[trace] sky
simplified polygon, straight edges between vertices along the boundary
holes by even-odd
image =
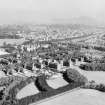
[[[94,18],[99,21],[102,21],[103,23],[105,16],[105,0],[0,0],[0,24],[19,23],[23,23],[27,22],[32,23],[30,22],[37,23],[51,23],[56,22],[60,20],[68,20],[73,18],[84,17]]]

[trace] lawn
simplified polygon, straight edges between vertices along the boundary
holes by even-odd
[[[54,89],[56,89],[60,87],[62,87],[68,85],[68,81],[67,83],[63,78],[64,77],[57,77],[55,78],[54,78],[47,80],[48,85]]]
[[[49,100],[38,103],[36,104],[39,105],[105,105],[105,94],[96,90],[88,89],[81,89],[79,90],[78,90],[70,92],[67,93],[51,99]],[[29,104],[32,105],[36,105],[34,102],[33,104]]]
[[[84,71],[82,70],[83,75],[87,77],[89,81],[90,80],[93,80],[97,83],[101,83],[105,84],[105,72],[101,71]]]
[[[72,65],[74,66],[70,67],[76,70],[86,77],[88,77],[86,78],[90,81],[93,80],[97,83],[101,83],[105,84],[105,72],[101,71],[88,71],[82,70],[77,66]]]
[[[39,93],[39,92],[35,85],[34,86],[34,82],[31,83],[27,85],[17,93],[16,98],[19,99],[29,96]]]

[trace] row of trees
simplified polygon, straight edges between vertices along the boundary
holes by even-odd
[[[105,92],[105,85],[101,83],[99,84],[95,83],[95,81],[90,81],[89,83],[81,87],[84,88],[89,89],[93,89],[103,92]]]
[[[82,64],[81,63],[80,67],[82,70],[91,71],[105,71],[105,63],[96,63],[92,62],[94,63]]]

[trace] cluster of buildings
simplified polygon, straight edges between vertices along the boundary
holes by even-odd
[[[76,58],[72,58],[68,60],[63,60],[65,59],[60,60],[50,59],[52,58],[48,59],[44,59],[37,56],[37,57],[32,58],[31,62],[28,62],[28,64],[26,60],[26,63],[24,63],[19,59],[21,59],[20,56],[15,56],[14,60],[12,62],[8,56],[6,60],[5,57],[3,61],[3,57],[0,61],[0,65],[5,67],[3,69],[2,67],[0,73],[2,74],[1,76],[15,75],[18,74],[16,75],[32,76],[37,76],[43,74],[45,74],[47,76],[51,76],[55,74],[55,73],[59,73],[64,71],[69,68],[72,68],[73,65],[77,65],[82,63],[83,61],[84,63],[84,58],[82,57]],[[18,65],[18,66],[15,65],[19,64]],[[8,68],[5,68],[6,67]]]
[[[53,43],[49,41],[41,41],[29,40],[18,46],[15,46],[15,49],[16,53],[9,55],[6,57],[5,55],[3,59],[6,58],[7,60],[0,60],[0,65],[4,67],[2,70],[2,67],[1,70],[2,71],[6,74],[5,75],[9,74],[8,75],[20,74],[20,73],[24,75],[28,75],[30,73],[29,77],[30,76],[34,75],[35,76],[39,75],[39,74],[52,75],[57,72],[60,72],[64,71],[69,68],[72,68],[73,65],[79,65],[84,62],[85,58],[85,57],[81,55],[82,56],[73,57],[66,59],[62,57],[64,56],[68,56],[66,55],[71,54],[71,56],[73,52],[72,50],[76,51],[78,48],[78,46],[74,44],[59,42],[53,42]],[[48,57],[48,59],[46,54],[50,53],[50,50],[52,54],[56,54],[52,57]],[[59,57],[64,59],[55,59],[54,56]],[[66,48],[67,46],[67,51],[63,51],[64,49],[62,48]],[[5,68],[6,66],[7,68],[9,64],[10,68],[11,69]],[[44,59],[43,57],[44,54]],[[53,51],[55,52],[52,52]],[[27,60],[24,60],[25,59]]]

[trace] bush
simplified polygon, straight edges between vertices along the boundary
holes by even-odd
[[[67,69],[66,72],[63,73],[63,76],[66,81],[70,83],[72,82],[81,83],[86,83],[87,81],[86,77],[85,77],[82,75],[77,71],[73,69]]]

